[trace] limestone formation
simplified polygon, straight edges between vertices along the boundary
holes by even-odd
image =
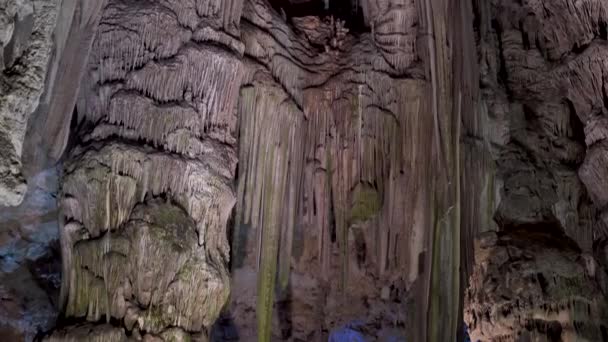
[[[60,230],[63,260],[61,308],[68,318],[95,323],[102,319],[115,322],[131,335],[153,334],[158,338],[174,326],[190,333],[206,333],[217,316],[229,287],[227,266],[230,254],[226,234],[233,205],[237,204],[232,235],[232,282],[237,291],[228,310],[235,312],[243,339],[325,338],[329,330],[347,324],[375,307],[374,314],[364,325],[370,337],[415,326],[407,332],[413,340],[453,338],[458,324],[459,254],[459,206],[458,125],[462,112],[470,108],[471,94],[461,94],[447,76],[465,67],[449,61],[457,54],[458,36],[444,29],[450,6],[408,0],[352,2],[345,16],[339,18],[340,3],[326,2],[323,10],[302,18],[294,11],[282,13],[265,0],[231,1],[172,1],[128,2],[115,0],[93,7],[83,6],[71,26],[72,37],[80,26],[87,32],[79,37],[87,62],[76,59],[72,76],[79,91],[74,112],[72,140],[66,159],[60,199],[62,224]],[[49,104],[50,155],[57,159],[66,144],[66,121],[61,119],[74,104],[73,85]],[[172,269],[163,262],[179,263],[195,253],[194,276],[170,289],[179,269]],[[180,292],[197,284],[201,277],[216,290],[195,295],[214,299],[192,308],[189,294]],[[53,338],[70,339],[72,334],[115,334],[89,324],[91,330],[72,328],[57,331]],[[128,260],[138,260],[155,250],[163,257],[119,269]],[[156,211],[175,213],[179,229],[151,214]],[[300,305],[292,327],[282,312],[283,306]],[[453,309],[424,316],[405,315],[407,311],[427,311],[445,305]],[[461,11],[454,32],[459,32],[468,15],[467,8],[453,7]],[[190,240],[180,244],[181,252],[170,251],[176,236]],[[258,272],[257,281],[240,283],[235,279]],[[296,298],[322,303],[315,312]],[[451,327],[435,337],[439,321]],[[238,313],[256,308],[257,317]],[[436,287],[440,274],[450,279]],[[275,329],[277,313],[283,328]],[[241,302],[241,294],[255,294]],[[150,285],[151,276],[160,283]]]
[[[60,6],[58,0],[23,1],[5,0],[0,3],[0,65],[0,206],[16,206],[22,201],[26,191],[26,183],[22,170],[21,160],[28,118],[38,106],[39,100],[44,90],[46,72],[53,47],[52,37],[55,27]]]
[[[369,336],[378,336],[382,330],[415,326],[419,328],[407,332],[412,340],[424,340],[439,321],[452,326],[434,339],[448,339],[457,329],[458,311],[443,310],[429,318],[406,313],[427,310],[428,296],[432,296],[436,306],[455,307],[459,283],[458,258],[459,222],[453,207],[458,205],[458,169],[457,116],[468,104],[470,94],[457,94],[451,83],[434,73],[435,80],[431,83],[427,69],[452,70],[448,60],[456,52],[432,41],[416,43],[419,28],[438,25],[449,8],[436,12],[429,6],[423,20],[413,1],[364,2],[360,9],[363,22],[344,21],[348,31],[338,49],[325,49],[326,42],[332,39],[332,25],[327,25],[320,16],[298,17],[294,9],[286,24],[280,14],[263,1],[246,1],[242,27],[245,55],[256,61],[247,65],[251,72],[240,98],[240,121],[239,194],[233,238],[233,284],[237,288],[232,311],[242,339],[255,339],[252,309],[257,308],[258,340],[285,339],[327,339],[327,331],[363,317]],[[261,275],[256,290],[240,279],[247,279],[253,273],[257,268]],[[450,279],[429,293],[431,275],[437,282],[440,274]],[[439,53],[443,58],[421,63],[422,56]],[[430,251],[436,238],[443,244],[434,256]],[[284,317],[283,307],[296,307],[292,317]],[[257,292],[257,305],[245,297]],[[443,38],[455,42],[459,40],[455,34]],[[267,311],[275,299],[274,314]],[[278,132],[267,137],[263,132]],[[320,303],[307,308],[309,302]],[[435,232],[432,226],[443,226]]]
[[[601,185],[605,180],[602,147],[602,116],[606,112],[602,77],[606,56],[604,45],[606,38],[607,7],[603,1],[539,1],[518,2],[497,0],[488,2],[476,2],[479,62],[483,109],[488,112],[487,140],[491,141],[500,196],[494,216],[497,227],[479,227],[479,230],[498,229],[500,233],[486,235],[475,249],[476,259],[465,304],[465,318],[473,339],[493,341],[528,339],[539,341],[575,340],[602,341],[607,338],[606,313],[607,298],[606,265],[600,256],[606,239],[606,227],[602,220],[605,200]]]
[[[505,234],[490,232],[482,235],[475,246],[476,265],[466,297],[467,305],[464,314],[465,321],[470,329],[472,341],[511,341],[515,340],[550,341],[603,341],[606,337],[606,322],[608,322],[608,302],[600,300],[603,296],[600,284],[592,280],[601,272],[592,256],[583,254],[578,251],[575,244],[569,244],[561,237],[534,227],[526,227]]]
[[[27,178],[49,164],[61,163],[61,189],[58,196],[62,272],[59,326],[45,334],[47,341],[185,341],[189,340],[318,341],[351,338],[385,341],[456,341],[464,320],[474,341],[607,341],[608,255],[607,135],[608,5],[604,0],[322,0],[110,0],[0,1],[0,103],[0,204],[18,204]]]
[[[111,1],[103,8],[98,29],[83,76],[77,103],[79,144],[71,148],[65,167],[60,201],[63,223],[60,229],[63,259],[63,271],[61,305],[67,318],[95,323],[101,320],[120,322],[120,328],[109,331],[103,326],[90,325],[88,330],[76,328],[53,334],[49,340],[74,340],[83,334],[104,339],[140,336],[145,340],[184,340],[195,335],[206,336],[226,303],[230,290],[228,267],[229,253],[227,226],[235,199],[232,187],[236,168],[237,104],[243,71],[239,42],[233,37],[238,34],[239,3],[220,1],[160,1],[151,3]]]
[[[78,240],[74,243],[68,273],[69,288],[65,314],[70,317],[85,317],[89,321],[96,322],[103,318],[124,320],[126,330],[136,329],[154,334],[164,333],[168,327],[177,327],[187,331],[204,331],[213,324],[228,296],[229,288],[225,274],[208,261],[205,248],[199,245],[194,222],[178,207],[169,203],[152,203],[135,207],[123,229],[94,239]],[[67,225],[64,229],[74,231],[78,228],[75,223]]]

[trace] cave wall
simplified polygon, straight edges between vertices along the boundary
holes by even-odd
[[[72,114],[82,75],[92,40],[96,32],[101,10],[105,5],[105,1],[88,0],[28,1],[5,0],[0,5],[2,14],[0,30],[1,35],[0,78],[2,86],[0,105],[2,126],[1,175],[0,206],[18,206],[26,194],[26,180],[58,162],[66,146]]]
[[[494,216],[496,226],[481,229],[499,232],[484,234],[474,249],[475,263],[465,301],[465,319],[473,339],[493,341],[528,339],[539,341],[577,340],[602,341],[608,338],[606,330],[606,272],[605,249],[606,231],[602,216],[604,204],[601,198],[604,166],[601,161],[602,117],[606,110],[603,91],[604,46],[606,38],[606,4],[601,1],[539,1],[522,2],[504,1],[475,2],[475,32],[478,48],[480,74],[481,110],[487,113],[491,156],[495,163],[499,200]]]
[[[439,2],[385,1],[362,3],[363,30],[349,32],[349,22],[335,17],[295,17],[289,20],[266,1],[239,2],[173,2],[129,3],[110,0],[103,10],[76,101],[75,135],[66,159],[61,193],[63,273],[61,302],[66,316],[91,321],[118,319],[129,334],[161,336],[169,326],[206,334],[228,294],[228,259],[227,222],[235,203],[232,237],[232,298],[226,314],[234,316],[241,339],[324,339],[334,328],[362,321],[360,329],[371,337],[395,334],[411,338],[440,340],[454,338],[459,326],[460,260],[460,121],[472,108],[472,86],[457,92],[468,72],[464,62],[449,45],[460,40],[457,32],[465,30],[471,9]],[[197,238],[159,259],[146,257],[147,249],[163,251],[179,229],[158,215],[173,217]],[[215,299],[189,312],[192,293],[183,292],[201,277],[218,289],[196,295]],[[167,267],[170,260],[179,263],[197,254],[195,269],[210,270],[178,282],[184,267]],[[180,320],[179,313],[206,312],[210,316],[195,322]],[[446,19],[453,9],[461,13],[455,21]]]
[[[136,338],[169,340],[191,338],[204,340],[228,298],[230,290],[228,266],[229,252],[226,229],[235,198],[232,186],[236,168],[236,104],[243,74],[242,61],[242,45],[235,37],[239,32],[240,2],[193,2],[176,1],[142,2],[109,1],[103,10],[76,102],[76,136],[65,162],[60,198],[61,218],[60,232],[63,264],[62,288],[60,302],[65,318],[92,323],[90,330],[69,327],[52,333],[48,340],[71,340],[88,332],[105,341]],[[97,323],[101,321],[121,322],[113,330]]]
[[[261,340],[268,340],[272,331],[274,339],[325,340],[335,328],[354,325],[371,338],[389,338],[393,334],[415,340],[453,340],[460,324],[458,314],[460,278],[459,145],[460,115],[470,116],[474,83],[458,94],[456,86],[475,78],[454,78],[455,70],[466,76],[465,61],[454,57],[458,50],[448,48],[448,42],[460,41],[456,32],[465,31],[471,8],[404,1],[369,3],[362,5],[370,31],[346,36],[338,48],[317,43],[315,32],[332,30],[315,17],[293,20],[293,27],[286,26],[262,1],[245,3],[243,30],[246,56],[254,57],[256,77],[241,96],[241,149],[239,183],[239,198],[233,244],[233,283],[236,288],[231,313],[239,332],[251,339],[257,329]],[[265,311],[273,300],[275,281],[278,285],[274,315]],[[257,267],[263,275],[256,288],[251,285]],[[446,20],[451,10],[458,10],[459,16],[454,22]],[[284,132],[284,136],[263,136],[263,131]],[[443,40],[430,40],[424,33],[440,35]],[[322,46],[321,52],[309,53],[316,45]],[[289,120],[287,132],[282,126],[282,120]],[[240,249],[246,251],[242,265]],[[257,306],[258,326],[254,323]],[[459,30],[448,31],[452,24]]]
[[[68,322],[48,336],[49,340],[205,339],[211,334],[216,340],[326,340],[350,331],[370,339],[455,340],[464,317],[473,339],[495,340],[521,338],[598,340],[605,337],[606,237],[603,154],[604,122],[603,49],[606,38],[606,6],[600,1],[509,1],[383,0],[286,3],[262,0],[110,1],[43,2],[9,2],[4,48],[1,97],[0,112],[10,143],[5,144],[4,204],[17,204],[25,189],[25,178],[63,157],[59,215],[63,272],[60,307]],[[546,263],[547,257],[560,261],[561,267]],[[350,7],[350,16],[332,11]],[[47,21],[38,28],[37,13]]]
[[[60,1],[4,1],[0,5],[0,105],[0,174],[0,206],[17,206],[23,199],[26,192],[26,182],[22,168],[22,152],[28,120],[37,107],[45,87],[46,75],[54,44],[53,36],[60,11]]]

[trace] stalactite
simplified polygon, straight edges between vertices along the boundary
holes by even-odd
[[[129,339],[121,328],[116,328],[109,324],[99,326],[85,325],[63,329],[54,333],[49,337],[44,339],[45,342],[77,342],[85,340],[93,342],[127,342]]]
[[[239,201],[237,216],[242,220],[237,223],[237,230],[244,224],[250,225],[250,233],[256,234],[258,261],[256,266],[259,270],[257,302],[258,328],[258,340],[269,341],[271,336],[271,321],[277,272],[281,286],[285,286],[288,280],[291,255],[291,244],[296,217],[303,160],[303,115],[279,88],[258,85],[251,88],[244,88],[241,92],[240,106],[241,126],[241,161],[248,167],[242,176],[245,180],[239,184]],[[239,249],[238,244],[234,244],[232,248]],[[264,132],[275,132],[272,134],[264,134]],[[234,235],[240,236],[238,231]],[[286,225],[281,229],[282,224]]]
[[[462,4],[454,4],[443,1],[427,0],[422,3],[422,28],[434,38],[428,40],[426,55],[431,87],[431,103],[433,110],[434,124],[435,178],[433,184],[433,210],[431,239],[429,247],[431,254],[428,313],[426,326],[427,332],[426,339],[433,341],[455,340],[459,324],[459,300],[461,276],[460,272],[461,254],[460,248],[461,238],[461,210],[460,195],[461,166],[460,133],[463,116],[474,110],[470,98],[472,94],[461,91],[473,88],[476,81],[467,78],[468,67],[462,59],[453,57],[462,52],[456,47],[472,48],[466,41],[462,44],[458,43],[460,39],[469,39],[460,31],[467,31],[472,14],[471,9]],[[448,20],[449,12],[453,10],[456,14],[453,20]],[[440,325],[448,328],[441,330]]]
[[[260,276],[258,313],[263,315],[261,325],[269,324],[275,274],[278,261],[279,289],[289,283],[288,270],[292,260],[290,242],[295,221],[317,230],[319,275],[322,280],[340,279],[342,294],[347,294],[354,285],[349,282],[350,256],[354,246],[348,244],[353,237],[352,226],[364,226],[371,261],[377,265],[379,276],[406,269],[412,283],[418,276],[419,260],[424,248],[425,217],[408,218],[399,213],[418,207],[422,213],[426,202],[424,184],[428,184],[428,156],[420,148],[426,148],[430,121],[424,114],[423,94],[425,87],[424,82],[413,80],[393,80],[383,73],[366,70],[338,74],[322,85],[300,90],[308,82],[318,82],[305,73],[295,74],[290,71],[298,66],[281,54],[282,67],[268,65],[268,70],[282,86],[266,79],[241,93],[240,175],[234,250],[258,255],[256,265],[265,271]],[[276,172],[277,154],[260,153],[272,138],[258,132],[273,131],[280,132],[288,128],[268,129],[270,122],[294,120],[273,107],[290,98],[303,106],[302,122],[286,126],[307,133],[294,136],[292,146],[300,146],[295,150],[288,148],[286,157],[294,171],[282,170],[288,179],[290,192],[276,195],[286,190],[274,189],[272,202],[283,199],[281,241],[268,241],[269,236],[280,237],[273,229],[271,212],[266,185],[268,172]],[[270,43],[253,36],[246,40],[246,50],[264,62],[267,50],[258,45]],[[297,200],[290,199],[301,185],[302,192],[294,198],[302,198],[304,210],[298,210]],[[399,248],[399,244],[411,244],[409,256]],[[335,224],[337,242],[332,241],[331,228]],[[268,328],[262,327],[260,338],[268,337]],[[269,99],[277,92],[288,99]],[[257,236],[243,239],[246,230]],[[332,258],[335,247],[339,249],[337,261]],[[408,189],[406,193],[395,194],[397,188]],[[333,265],[339,265],[339,273],[333,273]],[[293,91],[302,93],[299,97],[292,97]],[[384,243],[374,245],[379,236]],[[274,113],[272,121],[267,122],[270,113]],[[294,170],[302,170],[301,176]]]

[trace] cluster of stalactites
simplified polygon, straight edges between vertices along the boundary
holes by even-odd
[[[240,102],[241,124],[241,140],[240,161],[242,167],[239,178],[237,214],[237,222],[235,228],[233,247],[238,254],[249,248],[257,251],[257,266],[259,270],[258,289],[258,316],[260,340],[270,340],[271,314],[274,301],[274,293],[277,270],[280,275],[280,283],[284,288],[287,284],[291,257],[291,250],[302,176],[304,165],[303,152],[306,132],[302,113],[280,88],[257,85],[242,89]],[[250,246],[241,246],[240,237],[244,234],[249,234]],[[237,265],[239,256],[235,255],[237,259],[232,262]],[[282,255],[278,259],[279,249]],[[249,227],[248,233],[243,231]]]
[[[370,94],[364,85],[352,85],[344,88],[334,85],[322,90],[311,90],[307,95],[305,113],[309,119],[306,161],[313,161],[305,174],[303,196],[308,200],[303,203],[303,221],[319,229],[319,253],[324,272],[329,271],[331,248],[331,220],[335,225],[337,242],[340,247],[344,279],[348,269],[348,244],[351,228],[375,219],[374,228],[363,230],[372,244],[368,251],[380,274],[392,268],[406,270],[415,264],[422,247],[422,232],[416,232],[416,218],[406,217],[403,212],[411,212],[423,199],[419,197],[424,175],[425,156],[418,142],[424,140],[423,133],[429,122],[422,117],[423,103],[421,99],[422,84],[415,81],[407,81],[391,84],[380,74],[369,74],[365,82],[374,91]],[[412,244],[410,251],[396,247],[402,244]],[[395,191],[399,188],[408,190]],[[319,168],[325,172],[318,173]]]
[[[87,120],[94,122],[102,121],[91,135],[93,139],[102,139],[112,135],[124,136],[133,140],[142,139],[173,152],[189,154],[194,157],[205,151],[205,138],[233,145],[236,141],[236,117],[234,110],[236,104],[242,71],[240,63],[237,59],[225,53],[201,47],[184,48],[175,58],[171,65],[161,62],[150,62],[141,68],[125,75],[120,86],[115,83],[105,84],[103,77],[105,68],[100,70],[100,74],[98,96],[86,99],[82,108]]]
[[[233,169],[225,166],[234,164],[234,160],[224,160],[219,157],[205,161],[187,160],[174,156],[145,149],[117,143],[103,146],[97,151],[88,151],[73,164],[68,166],[63,186],[63,197],[61,201],[63,214],[67,219],[82,223],[92,238],[98,237],[107,231],[117,229],[128,219],[134,206],[148,197],[155,197],[167,194],[183,207],[196,222],[199,241],[200,245],[221,241],[221,238],[210,238],[208,234],[221,236],[226,230],[225,226],[234,200],[228,180],[232,178]],[[217,248],[224,260],[228,258],[228,247],[225,242],[217,246],[207,246]],[[219,155],[230,155],[229,151],[219,151]]]
[[[235,39],[243,1],[196,0],[178,1],[165,0],[152,3],[110,1],[104,12],[84,78],[78,103],[79,120],[85,122],[81,143],[72,150],[66,163],[60,202],[65,225],[61,229],[63,262],[62,299],[66,316],[96,322],[102,318],[119,320],[134,337],[143,332],[166,340],[208,332],[228,298],[229,289],[227,225],[235,200],[232,184],[236,173],[237,102],[243,75],[242,61],[243,45]],[[65,336],[60,338],[70,338],[79,331],[69,328]],[[103,326],[90,335],[102,334]],[[226,49],[213,45],[224,44]]]
[[[275,85],[257,84],[242,91],[240,105],[241,124],[239,188],[236,229],[245,229],[241,225],[249,227],[258,237],[249,236],[247,246],[240,245],[242,232],[235,232],[234,250],[257,251],[259,268],[266,268],[265,259],[274,264],[280,250],[279,284],[287,285],[294,226],[298,223],[317,230],[319,268],[324,278],[329,278],[332,250],[336,244],[332,240],[332,227],[334,223],[340,254],[341,272],[338,276],[346,283],[349,251],[348,242],[354,226],[373,224],[366,230],[370,258],[376,265],[379,273],[391,270],[406,270],[411,281],[417,277],[418,259],[424,245],[423,217],[407,218],[401,213],[423,207],[424,198],[421,191],[424,177],[425,154],[415,142],[423,141],[430,122],[422,118],[423,104],[421,97],[423,83],[415,81],[403,81],[390,85],[386,75],[371,74],[366,81],[373,90],[373,94],[363,85],[331,83],[322,88],[308,90],[304,95],[304,112],[298,109],[286,93]],[[398,248],[402,244],[411,244],[411,249]],[[281,203],[282,210],[276,211],[276,203]],[[276,268],[275,264],[268,273],[273,275]],[[277,132],[269,136],[262,132]],[[265,184],[275,184],[269,189]],[[400,187],[407,191],[397,191]]]

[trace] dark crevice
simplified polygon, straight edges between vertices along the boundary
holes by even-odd
[[[298,1],[280,0],[270,0],[270,3],[274,9],[286,19],[287,23],[292,24],[292,18],[296,17],[315,16],[322,18],[331,16],[345,21],[348,28],[351,34],[356,35],[370,31],[370,29],[365,23],[362,10],[357,1],[351,0],[329,0],[327,8],[324,0],[303,0]]]
[[[569,116],[570,116],[569,120],[571,129],[572,129],[570,138],[575,141],[585,144],[585,138],[584,125],[579,118],[577,114],[574,106],[572,102],[568,100],[565,100],[569,110]]]
[[[549,341],[552,342],[558,342],[562,341],[561,337],[562,333],[562,327],[560,323],[556,321],[553,321],[548,324],[547,331],[547,336]]]
[[[606,86],[606,82],[603,82],[602,85],[602,96],[603,104],[605,109],[608,109],[608,89]],[[602,76],[604,76],[603,74]]]
[[[548,285],[548,283],[546,279],[542,273],[537,273],[537,279],[541,288],[541,292],[542,291],[545,296],[547,292],[546,292]]]
[[[354,233],[355,239],[355,245],[357,265],[360,269],[364,269],[364,267],[366,260],[366,253],[367,249],[366,245],[365,238],[362,231],[358,230],[357,229]]]
[[[329,212],[329,221],[330,239],[332,243],[335,243],[337,239],[336,225],[335,216],[335,209],[333,203],[333,198],[331,194],[331,186],[330,189],[330,194],[329,199],[330,197]]]
[[[505,92],[510,100],[511,96],[512,98],[512,93],[508,85],[508,73],[506,63],[506,59],[504,55],[503,41],[502,36],[502,28],[499,22],[494,18],[491,23],[492,28],[495,32],[497,37],[499,54],[498,55],[499,59],[498,82],[504,86]]]
[[[509,241],[513,241],[514,245],[521,244],[526,245],[531,243],[535,243],[541,245],[545,248],[554,248],[565,252],[570,251],[576,253],[581,253],[581,250],[577,243],[564,233],[559,227],[559,222],[541,222],[535,223],[519,224],[503,227],[503,231],[498,234],[501,236],[509,236]]]
[[[598,24],[599,28],[599,38],[604,40],[608,40],[608,22],[602,21],[601,20]]]
[[[578,55],[583,53],[591,44],[591,41],[587,43],[575,43],[573,47],[572,48],[572,52]]]
[[[522,35],[522,40],[523,46],[525,50],[529,50],[531,47],[531,46],[528,34],[525,30],[523,23],[523,20],[520,20],[519,25],[519,29]]]

